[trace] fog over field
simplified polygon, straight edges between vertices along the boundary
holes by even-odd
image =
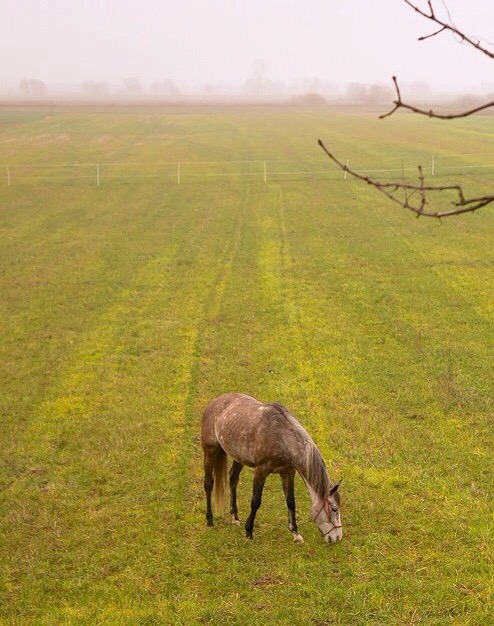
[[[2,2],[2,19],[0,23],[0,94],[43,95],[48,93],[81,92],[87,95],[124,94],[160,94],[171,97],[181,94],[246,94],[262,96],[277,94],[315,92],[337,97],[345,94],[350,84],[375,84],[389,86],[395,73],[402,82],[425,92],[486,93],[494,91],[494,79],[490,59],[445,33],[420,43],[418,37],[438,30],[402,0],[356,0],[344,2],[333,0],[208,0],[138,0],[73,0],[66,2],[59,0]],[[440,17],[449,18],[458,27],[489,45],[494,38],[494,3],[490,0],[476,0],[468,4],[461,0],[437,0],[433,3]],[[427,8],[427,1],[417,0],[419,6]]]

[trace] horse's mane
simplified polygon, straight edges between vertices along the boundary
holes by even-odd
[[[302,466],[298,468],[303,478],[319,497],[322,499],[327,496],[332,485],[330,481],[324,461],[316,445],[308,433],[292,414],[282,405],[275,402],[270,404],[281,413],[288,422],[291,428],[303,442],[304,446],[304,457]]]

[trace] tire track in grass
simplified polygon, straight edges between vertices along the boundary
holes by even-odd
[[[184,423],[180,453],[177,457],[175,465],[176,482],[174,486],[173,506],[175,516],[169,548],[168,559],[174,563],[181,563],[181,575],[187,580],[192,577],[191,570],[197,558],[201,533],[198,529],[204,530],[204,515],[200,514],[198,508],[203,506],[202,460],[202,451],[199,444],[200,418],[205,404],[212,398],[201,396],[201,378],[203,370],[204,342],[210,323],[214,324],[221,310],[227,286],[231,278],[234,264],[240,245],[246,210],[249,202],[249,187],[245,187],[238,203],[235,230],[233,236],[226,244],[215,275],[209,283],[207,295],[204,301],[196,326],[194,340],[191,346],[191,360],[189,364],[187,390],[184,400]],[[173,588],[171,599],[175,618],[186,612],[192,588],[179,584]]]
[[[274,294],[278,294],[279,302],[273,305],[282,307],[286,325],[284,329],[286,349],[294,365],[293,378],[282,391],[286,404],[293,403],[292,407],[301,406],[307,412],[303,420],[316,441],[323,451],[330,468],[332,458],[330,430],[332,418],[327,413],[327,394],[339,395],[352,385],[352,377],[336,347],[340,343],[337,329],[339,324],[333,324],[339,313],[336,309],[332,310],[333,319],[325,329],[325,345],[323,349],[312,339],[322,321],[314,317],[312,306],[312,296],[301,280],[290,241],[289,229],[297,228],[295,221],[291,220],[291,228],[287,224],[287,209],[283,185],[278,185],[273,188],[275,195],[276,216],[265,222],[264,229],[266,239],[261,259],[265,288],[269,298],[273,298]]]
[[[205,332],[209,324],[216,318],[220,311],[227,283],[230,279],[234,260],[238,250],[244,217],[245,206],[248,201],[248,193],[240,201],[237,208],[238,216],[234,234],[230,241],[224,246],[223,254],[220,258],[216,273],[209,283],[206,297],[198,315],[190,350],[191,358],[187,376],[187,381],[184,405],[184,419],[183,446],[176,463],[177,473],[183,478],[179,484],[185,491],[188,487],[188,479],[190,475],[190,465],[193,457],[192,448],[198,445],[198,435],[200,428],[198,417],[198,403],[200,371],[200,364],[203,352],[203,342]],[[176,499],[176,505],[180,507],[183,494],[178,489]]]
[[[173,515],[164,529],[167,535],[166,558],[167,562],[172,564],[173,571],[180,570],[180,578],[173,574],[168,586],[168,596],[174,620],[179,619],[183,602],[184,591],[189,587],[183,583],[191,577],[190,568],[197,557],[196,550],[198,538],[198,528],[197,503],[202,501],[202,452],[199,445],[200,417],[205,401],[200,395],[201,365],[204,339],[209,323],[218,316],[240,242],[245,211],[248,200],[248,188],[237,203],[234,232],[229,240],[223,243],[223,249],[216,265],[215,273],[211,275],[204,292],[204,297],[197,311],[196,321],[190,339],[188,352],[189,357],[184,375],[184,388],[182,398],[182,427],[179,435],[180,439],[173,462],[174,473],[173,492],[169,494]],[[203,268],[199,265],[195,271],[202,274]],[[201,515],[199,524],[203,528],[203,520]]]

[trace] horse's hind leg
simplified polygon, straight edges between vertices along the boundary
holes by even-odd
[[[206,518],[208,526],[213,526],[213,515],[211,503],[212,495],[213,497],[217,514],[222,514],[224,503],[224,489],[226,484],[227,462],[227,457],[225,452],[219,444],[211,445],[203,445],[204,455],[204,486],[206,494]]]
[[[238,517],[237,500],[237,487],[240,473],[243,469],[243,465],[234,460],[231,467],[230,472],[230,483],[231,505],[230,510],[232,517],[232,524],[239,524],[240,522]]]
[[[281,474],[281,478],[288,510],[288,519],[289,521],[288,526],[294,537],[294,542],[300,543],[304,543],[303,537],[299,534],[296,519],[296,512],[294,490],[295,469],[291,469]]]
[[[214,458],[214,453],[205,449],[204,452],[204,487],[206,495],[206,520],[208,526],[213,526],[213,516],[211,502],[211,498],[214,482],[213,478]]]

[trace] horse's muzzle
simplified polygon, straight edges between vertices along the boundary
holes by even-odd
[[[338,528],[333,528],[324,538],[327,543],[335,543],[342,540],[342,531],[341,527]]]

